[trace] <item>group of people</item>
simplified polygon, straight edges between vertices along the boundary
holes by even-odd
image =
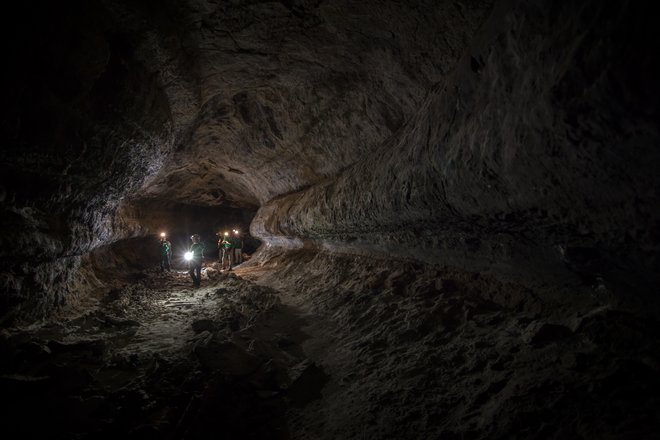
[[[221,270],[232,270],[233,267],[243,262],[242,250],[243,246],[243,240],[241,232],[235,229],[232,234],[226,232],[219,234],[218,246],[219,252],[218,257],[221,264]],[[199,286],[201,282],[201,270],[205,247],[197,233],[190,237],[192,243],[184,258],[188,261],[189,273],[193,281],[193,286]],[[161,233],[160,246],[159,250],[161,271],[171,271],[172,246],[165,233]]]
[[[232,270],[233,266],[241,264],[243,260],[242,256],[243,240],[239,230],[233,230],[233,235],[230,235],[228,231],[223,233],[218,241],[219,255],[219,260],[221,263],[221,269]]]

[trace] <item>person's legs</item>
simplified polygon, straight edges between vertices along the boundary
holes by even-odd
[[[231,270],[233,262],[233,250],[230,248],[226,248],[222,250],[224,251],[223,252],[222,269],[226,269]]]
[[[228,260],[228,253],[226,248],[224,248],[223,247],[222,252],[221,268],[223,271],[226,267],[226,263]]]
[[[229,265],[228,270],[232,270],[232,268],[234,264],[234,252],[233,248],[229,248],[231,249],[228,249],[228,257]]]
[[[195,271],[196,279],[194,283],[197,287],[198,286],[201,284],[201,263],[195,266]]]
[[[194,261],[189,262],[189,272],[188,272],[192,279],[195,286],[199,286],[200,285],[201,277],[201,263],[202,262],[198,263]]]

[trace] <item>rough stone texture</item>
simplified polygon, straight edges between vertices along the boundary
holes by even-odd
[[[180,11],[188,25],[186,41],[195,60],[200,98],[198,113],[185,144],[160,179],[145,189],[148,194],[161,193],[177,185],[179,197],[192,197],[211,203],[227,199],[240,203],[261,204],[274,197],[319,181],[350,165],[398,130],[421,102],[429,86],[437,82],[451,69],[491,2],[487,1],[451,2],[421,2],[412,13],[409,6],[395,2],[296,2],[237,2],[200,8],[197,4]],[[198,192],[199,184],[221,189],[215,200]],[[187,179],[191,173],[200,176],[193,181]]]
[[[3,382],[27,409],[31,398],[54,392],[44,407],[60,404],[92,421],[88,427],[67,419],[64,432],[93,437],[109,423],[97,415],[109,412],[120,419],[112,437],[164,437],[163,408],[172,407],[187,432],[175,429],[173,435],[200,439],[229,425],[232,436],[270,438],[652,438],[658,427],[658,291],[660,268],[660,158],[657,101],[659,40],[653,18],[641,2],[487,1],[290,0],[78,1],[26,5],[2,27],[8,78],[0,128],[0,311]],[[223,310],[184,303],[172,314],[155,307],[172,286],[139,290],[145,280],[187,280],[184,272],[159,277],[154,271],[156,234],[166,228],[179,255],[195,231],[212,244],[217,229],[247,224],[258,209],[250,230],[266,244],[238,272],[278,291],[256,289],[238,298],[227,317]],[[128,386],[103,394],[94,374],[113,370],[101,357],[128,340],[188,350],[172,369],[146,365]],[[60,333],[87,331],[97,320],[84,313],[114,298],[137,297],[135,313],[95,316],[120,333],[76,341],[40,339],[41,325],[64,319]],[[269,321],[253,327],[245,312],[271,297],[283,301]],[[224,282],[232,278],[215,268],[205,268],[205,281]],[[223,336],[250,328],[251,346]],[[202,364],[199,378],[179,371]],[[237,280],[217,295],[243,289]],[[135,367],[130,356],[119,360],[121,368]],[[160,394],[159,377],[171,382]],[[153,400],[144,397],[145,388],[158,394]],[[215,374],[222,364],[231,374]],[[250,414],[252,404],[265,412]]]
[[[660,207],[657,203],[660,178],[655,166],[660,160],[657,104],[658,86],[650,79],[657,68],[646,46],[653,40],[645,9],[632,4],[609,6],[598,4],[556,5],[551,8],[541,2],[522,3],[510,10],[501,4],[447,80],[433,87],[415,115],[397,134],[334,179],[274,200],[262,207],[253,224],[253,232],[273,244],[298,245],[291,236],[309,240],[324,247],[364,248],[428,260],[468,264],[481,269],[509,263],[537,278],[534,259],[549,273],[554,259],[587,276],[603,275],[627,284],[636,281],[647,290],[657,287]]]
[[[291,438],[350,438],[527,439],[654,438],[660,419],[660,359],[657,314],[621,307],[604,291],[589,286],[562,288],[552,285],[534,289],[476,272],[457,270],[440,265],[332,254],[301,250],[261,256],[265,262],[239,270],[242,276],[279,289],[283,304],[299,309],[307,319],[303,330],[308,336],[302,348],[323,373],[322,397],[299,407],[292,405],[288,411]]]
[[[212,281],[203,274],[203,289],[189,289],[189,277],[183,273],[161,274],[152,270],[143,272],[141,279],[114,291],[78,317],[65,317],[48,325],[24,330],[3,331],[0,335],[0,383],[3,387],[1,422],[4,436],[10,438],[31,436],[55,438],[180,438],[203,439],[215,432],[229,438],[284,438],[280,432],[286,420],[280,415],[284,402],[281,393],[292,381],[302,357],[289,354],[299,345],[293,341],[286,351],[278,347],[277,340],[281,335],[272,333],[273,315],[282,321],[277,330],[285,332],[297,322],[285,312],[273,291],[226,274]],[[201,320],[214,322],[197,334]]]
[[[124,198],[138,189],[157,170],[172,144],[170,115],[167,100],[156,78],[135,55],[130,43],[101,11],[83,1],[43,5],[35,11],[19,8],[16,20],[6,26],[4,40],[14,42],[7,54],[10,89],[7,94],[2,119],[2,247],[2,304],[3,316],[9,311],[32,317],[44,316],[49,310],[74,300],[84,288],[85,270],[81,266],[82,259],[90,250],[146,231],[116,215]]]
[[[239,207],[251,211],[274,196],[293,191],[330,177],[376,147],[402,126],[422,101],[427,89],[448,73],[490,8],[490,1],[422,2],[412,7],[395,2],[218,2],[135,2],[106,0],[92,4],[75,1],[20,11],[18,20],[7,24],[7,40],[24,42],[9,51],[11,92],[7,98],[2,125],[2,163],[3,231],[19,231],[3,241],[3,249],[25,248],[39,236],[41,262],[21,269],[9,253],[2,257],[11,267],[4,282],[3,309],[14,310],[26,301],[44,301],[40,314],[73,298],[70,281],[54,287],[50,281],[65,272],[67,279],[85,279],[78,270],[81,255],[115,241],[157,232],[125,215],[125,205],[178,203],[207,206]],[[34,279],[33,272],[50,273],[47,283]],[[25,306],[19,314],[30,313],[34,306]]]

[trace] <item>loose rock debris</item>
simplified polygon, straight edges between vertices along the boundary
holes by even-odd
[[[193,288],[186,272],[149,272],[140,281],[110,293],[98,308],[82,316],[30,330],[11,329],[2,333],[0,344],[2,355],[0,380],[7,409],[1,423],[15,435],[49,434],[49,438],[206,438],[211,431],[230,439],[245,434],[253,438],[274,439],[287,437],[283,415],[288,387],[295,389],[295,401],[316,398],[317,390],[311,394],[296,382],[306,378],[299,367],[309,363],[300,350],[297,330],[286,325],[299,325],[300,320],[280,302],[274,291],[209,267],[200,288]]]
[[[267,256],[232,273],[206,270],[201,288],[193,288],[186,273],[147,272],[132,285],[113,291],[90,313],[39,328],[2,332],[0,380],[8,408],[1,422],[16,433],[80,439],[115,438],[197,439],[214,438],[301,439],[463,439],[596,438],[653,438],[658,424],[658,331],[660,324],[650,316],[607,303],[585,291],[575,291],[568,306],[563,299],[569,292],[539,291],[488,276],[436,266],[301,251]]]
[[[302,250],[265,255],[241,268],[241,276],[278,290],[283,303],[300,310],[307,318],[303,348],[310,362],[298,381],[309,390],[320,387],[320,398],[312,399],[311,392],[299,400],[296,385],[289,390],[287,420],[292,439],[545,439],[568,438],[655,439],[660,419],[660,323],[651,315],[610,302],[587,286],[575,286],[566,291],[554,287],[525,286],[488,275],[434,265]]]

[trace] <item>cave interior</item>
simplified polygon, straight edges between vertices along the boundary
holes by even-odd
[[[283,0],[67,0],[59,2],[24,2],[3,16],[4,91],[0,159],[0,381],[2,385],[2,437],[205,439],[652,439],[660,432],[660,85],[660,38],[656,21],[645,2],[482,0]],[[216,235],[233,228],[243,232],[243,262],[228,270],[221,264]],[[201,286],[193,286],[184,257],[196,233],[205,247]],[[164,231],[172,243],[172,271],[159,266],[159,237]]]

